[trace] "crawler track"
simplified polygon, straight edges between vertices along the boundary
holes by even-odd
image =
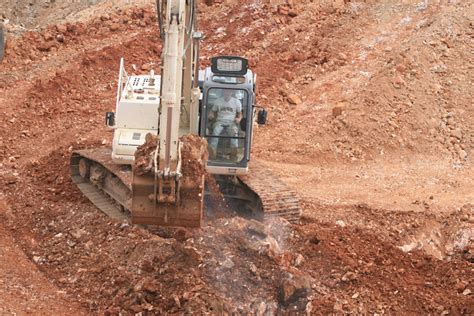
[[[110,149],[106,148],[85,150],[75,151],[71,158],[71,177],[73,181],[88,199],[103,212],[114,219],[123,220],[131,220],[132,172],[130,166],[117,165],[112,162]],[[247,200],[252,205],[248,205],[259,219],[264,219],[278,216],[284,218],[292,223],[299,223],[301,215],[301,208],[296,193],[288,188],[286,184],[273,174],[263,162],[253,161],[248,175],[238,177]],[[91,181],[90,173],[85,177],[81,175],[80,166],[81,159],[85,161],[91,169],[95,166],[99,166],[101,175],[100,181]]]
[[[98,208],[103,212],[112,218],[122,220],[130,220],[130,207],[132,174],[131,167],[114,164],[111,159],[111,151],[107,148],[100,148],[98,149],[93,149],[76,151],[72,154],[70,166],[72,180],[89,200]],[[102,183],[91,183],[90,178],[80,174],[80,160],[86,161],[89,166],[98,166],[102,167],[105,173]]]
[[[258,200],[257,212],[263,212],[263,219],[279,216],[293,223],[299,223],[302,212],[298,197],[294,191],[289,189],[287,185],[275,175],[271,171],[262,161],[252,161],[249,174],[244,176],[240,176],[239,180],[255,194],[258,196]]]

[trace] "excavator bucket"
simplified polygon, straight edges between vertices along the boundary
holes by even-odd
[[[179,188],[179,197],[174,203],[166,202],[158,202],[155,198],[158,185],[154,174],[150,173],[143,175],[139,175],[134,172],[132,183],[132,223],[139,224],[166,226],[197,227],[201,227],[203,219],[203,198],[204,176],[200,176],[200,185],[194,188]]]
[[[156,162],[153,157],[158,143],[158,138],[148,133],[145,143],[137,148],[133,169],[132,188],[132,203],[131,207],[132,223],[165,226],[201,227],[203,220],[203,209],[205,166],[207,155],[207,142],[196,135],[187,135],[180,138],[180,177],[166,180],[157,175],[154,166]]]

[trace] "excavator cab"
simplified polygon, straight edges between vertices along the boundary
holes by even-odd
[[[201,106],[201,123],[200,136],[207,138],[209,157],[206,168],[210,174],[223,175],[240,175],[248,173],[248,163],[250,159],[250,150],[255,101],[255,81],[256,77],[248,67],[248,63],[246,59],[240,57],[226,56],[212,58],[211,66],[205,70],[202,85],[203,98]]]

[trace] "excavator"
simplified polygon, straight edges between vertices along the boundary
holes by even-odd
[[[211,58],[211,66],[200,69],[200,43],[204,35],[197,30],[197,0],[157,0],[156,5],[160,35],[163,44],[160,75],[156,75],[153,70],[146,74],[128,75],[125,68],[124,59],[120,59],[116,106],[115,112],[106,112],[106,125],[114,130],[112,148],[96,148],[73,151],[70,163],[72,180],[89,200],[110,217],[120,220],[129,220],[134,224],[166,226],[201,227],[204,222],[204,209],[211,193],[207,190],[209,175],[225,199],[259,220],[277,216],[282,217],[293,223],[300,221],[301,209],[296,193],[270,171],[263,162],[250,161],[251,148],[254,124],[265,124],[267,112],[256,105],[256,74],[252,72],[245,58],[233,56],[218,56]],[[138,158],[138,153],[145,151],[144,156]],[[136,164],[141,160],[141,168]],[[142,148],[148,146],[148,152]],[[192,147],[193,142],[199,145]]]

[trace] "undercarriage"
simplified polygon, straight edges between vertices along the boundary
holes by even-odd
[[[152,187],[153,177],[140,177],[139,181],[135,180],[134,189],[132,189],[132,171],[129,165],[117,165],[112,162],[109,148],[94,149],[75,151],[71,158],[71,177],[73,181],[83,193],[96,207],[112,218],[119,220],[129,220],[134,223],[168,226],[176,226],[197,227],[201,226],[203,219],[204,200],[204,189],[188,188],[181,188],[180,200],[175,204],[165,203],[157,203],[154,214],[139,211],[132,212],[132,192],[146,203],[150,192],[143,192]],[[276,216],[281,217],[293,223],[298,223],[301,216],[301,208],[295,192],[288,189],[285,183],[280,180],[261,162],[253,161],[250,167],[252,172],[244,176],[213,176],[221,193],[228,203],[232,205],[243,214],[261,220]],[[143,186],[136,186],[137,182],[143,182]],[[206,195],[212,194],[208,191]]]

